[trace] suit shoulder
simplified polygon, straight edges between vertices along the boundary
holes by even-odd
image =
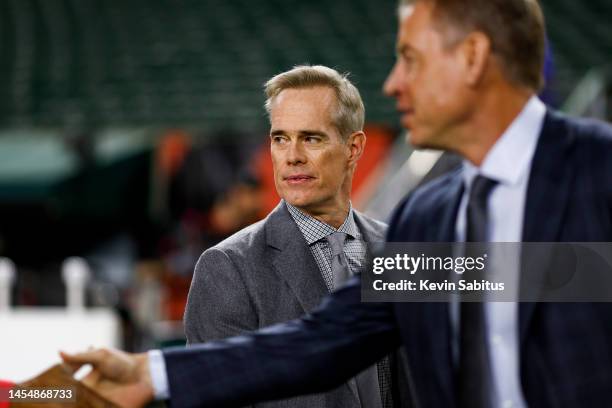
[[[581,146],[588,147],[586,146],[597,148],[612,149],[612,125],[606,122],[592,118],[570,117],[560,113],[552,114],[554,120],[564,123],[573,138],[573,141]]]
[[[430,221],[431,215],[437,213],[439,209],[444,207],[448,204],[449,198],[449,193],[462,183],[461,176],[462,168],[459,167],[454,170],[430,181],[418,187],[406,195],[395,208],[390,218],[387,238],[392,241],[396,240],[398,236],[398,229],[406,225],[427,225]]]
[[[445,197],[451,186],[455,186],[459,182],[461,182],[461,176],[462,168],[460,167],[452,171],[418,187],[407,195],[400,203],[395,211],[395,215],[400,215],[396,212],[402,213],[406,211],[427,211],[437,205],[445,204]]]
[[[598,185],[602,184],[601,174],[610,174],[612,171],[612,162],[610,158],[612,155],[612,125],[599,120],[588,118],[571,118],[558,114],[556,119],[565,125],[565,129],[566,138],[571,154],[571,162],[580,176],[584,178],[588,176]],[[609,183],[604,183],[609,186]]]
[[[220,251],[224,253],[243,254],[251,248],[265,245],[265,235],[264,228],[266,219],[263,219],[242,229],[210,248],[203,252],[203,256],[208,253]]]

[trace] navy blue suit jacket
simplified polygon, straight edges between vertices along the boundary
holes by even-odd
[[[400,345],[405,347],[409,370],[412,374],[411,391],[415,402],[422,407],[455,407],[454,372],[451,355],[448,305],[443,303],[415,303],[377,304],[360,302],[360,281],[356,277],[345,287],[327,298],[319,309],[307,317],[245,336],[186,349],[164,349],[173,406],[239,406],[245,403],[325,390],[337,385]],[[546,117],[531,169],[526,202],[523,238],[525,242],[548,241],[612,241],[612,128],[599,122],[571,119],[549,112]],[[612,303],[522,303],[519,308],[521,383],[529,407],[609,406],[612,402]],[[455,221],[463,187],[460,172],[454,172],[421,188],[407,198],[397,209],[390,225],[388,240],[411,242],[449,242],[454,240]]]

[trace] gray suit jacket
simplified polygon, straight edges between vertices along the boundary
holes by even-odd
[[[328,291],[318,266],[297,225],[282,202],[264,219],[238,232],[222,242],[204,252],[197,263],[189,294],[185,316],[185,328],[188,344],[220,339],[297,318],[317,307]],[[353,381],[328,392],[298,397],[280,401],[258,404],[257,407],[280,408],[360,408],[358,393]],[[355,211],[355,220],[366,242],[384,242],[386,225]]]

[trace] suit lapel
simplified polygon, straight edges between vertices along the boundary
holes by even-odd
[[[310,249],[297,225],[289,213],[284,203],[281,202],[270,214],[266,226],[266,237],[268,246],[272,248],[271,262],[280,278],[289,286],[305,313],[308,313],[320,305],[321,299],[329,293],[328,289]],[[359,402],[359,395],[355,380],[351,379],[347,384],[354,396]]]
[[[556,114],[547,112],[532,164],[526,199],[522,242],[555,242],[560,240],[560,235],[573,178],[569,158],[573,136],[569,130],[566,122]],[[530,258],[530,262],[537,259],[542,265],[529,264],[529,268],[523,266],[522,271],[529,270],[529,280],[525,276],[521,276],[521,289],[526,291],[533,290],[533,285],[541,281],[546,270],[545,260],[540,257],[528,257],[524,254],[521,259],[525,266],[526,258]],[[520,303],[519,318],[520,339],[523,341],[537,303]]]
[[[436,367],[442,367],[446,369],[437,369],[433,374],[437,376],[437,380],[440,384],[442,392],[434,398],[438,400],[440,406],[451,406],[455,399],[454,370],[449,368],[455,367],[452,358],[450,316],[449,303],[429,303],[428,312],[423,314],[425,320],[423,325],[430,339],[437,339],[430,342],[432,355],[437,362]],[[448,204],[441,207],[438,217],[440,228],[433,240],[441,242],[456,242],[456,221],[460,204],[464,189],[463,182],[460,171],[455,173],[453,182],[447,191],[447,195],[444,201]],[[431,224],[435,224],[436,220],[430,220]]]
[[[349,387],[361,405],[371,407],[380,406],[381,402],[379,398],[372,399],[373,396],[369,395],[360,395],[357,382],[361,380],[367,383],[376,383],[379,387],[377,372],[370,367],[348,382]],[[359,212],[354,210],[354,216],[355,222],[363,238],[364,242],[370,243],[385,242],[385,231],[382,227],[378,230],[370,227],[363,217]],[[371,255],[370,251],[371,247],[367,246],[366,265],[368,264]],[[363,401],[367,397],[371,398],[369,401]]]
[[[438,216],[438,220],[440,227],[436,237],[431,241],[444,242],[455,242],[456,238],[456,221],[460,204],[464,189],[463,181],[461,176],[461,172],[457,172],[454,176],[455,180],[449,188],[447,194],[448,194],[447,199],[448,205],[442,206],[441,210]],[[431,220],[432,224],[437,220]]]
[[[385,231],[381,228],[379,231],[373,228],[370,228],[364,219],[362,214],[357,211],[353,211],[355,222],[364,239],[365,242],[373,243],[376,242],[385,242]]]
[[[527,192],[523,230],[523,242],[552,242],[558,240],[569,195],[572,178],[571,167],[568,163],[571,145],[573,138],[569,131],[565,122],[555,114],[548,112],[546,116],[533,160]]]
[[[302,234],[283,203],[280,203],[271,213],[266,224],[266,237],[268,245],[273,248],[271,252],[271,261],[277,273],[291,289],[304,311],[309,312],[320,304],[321,298],[329,293],[327,287],[310,250]]]
[[[411,364],[410,372],[417,373],[414,378],[416,389],[422,391],[417,394],[421,406],[439,406],[452,407],[454,403],[454,364],[452,358],[450,318],[448,303],[436,302],[434,303],[396,303],[397,313],[400,319],[405,319],[408,323],[403,332],[409,339],[404,342],[408,360]],[[420,224],[416,231],[425,231],[425,237],[415,237],[406,232],[413,242],[423,241],[430,242],[455,242],[455,229],[457,214],[463,193],[463,183],[460,170],[450,177],[452,178],[447,186],[441,191],[443,195],[436,198],[436,202],[425,204],[437,210],[424,212],[432,215],[412,222]]]

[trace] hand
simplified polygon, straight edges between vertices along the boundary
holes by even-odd
[[[103,349],[99,349],[75,354],[60,352],[61,357],[65,363],[75,371],[85,364],[92,364],[93,370],[81,381],[109,400],[125,408],[141,407],[154,398],[154,392],[149,371],[149,363],[147,353],[135,354],[128,353],[117,350]]]

